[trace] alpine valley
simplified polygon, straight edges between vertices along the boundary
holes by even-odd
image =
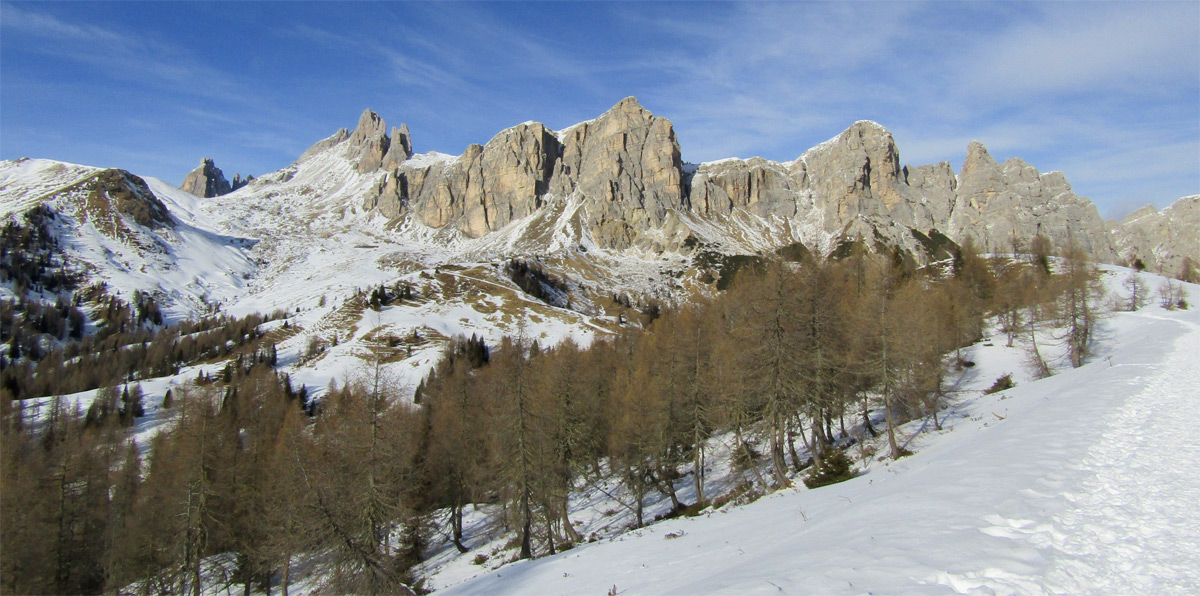
[[[115,371],[125,388],[120,414],[129,418],[135,454],[107,461],[109,469],[155,485],[156,437],[185,426],[177,420],[190,416],[172,397],[217,387],[221,413],[236,408],[238,392],[229,385],[241,372],[269,360],[272,383],[281,383],[289,400],[299,393],[310,417],[319,418],[328,398],[332,412],[352,411],[338,401],[354,382],[408,405],[419,404],[432,383],[471,375],[446,363],[457,358],[478,365],[506,354],[552,352],[556,345],[587,354],[586,348],[611,340],[618,345],[669,316],[690,316],[686,307],[717,299],[732,287],[739,272],[762,272],[768,263],[793,271],[870,254],[911,278],[915,271],[954,271],[970,279],[973,263],[1004,273],[1068,277],[1078,261],[1090,261],[1092,277],[1079,282],[1085,294],[1102,285],[1110,294],[1132,293],[1126,300],[1143,307],[1144,293],[1162,287],[1163,300],[1155,315],[1122,313],[1105,339],[1063,339],[1061,319],[1035,326],[1038,303],[1059,303],[1059,294],[1012,304],[997,300],[972,315],[978,320],[971,330],[912,358],[905,374],[933,365],[933,406],[913,397],[907,411],[887,401],[890,369],[851,388],[849,365],[838,367],[838,390],[850,396],[849,406],[820,404],[770,419],[768,406],[747,406],[744,439],[740,418],[696,425],[688,449],[665,451],[681,458],[635,473],[618,471],[614,458],[635,448],[627,443],[565,467],[565,485],[577,490],[532,504],[519,498],[499,464],[477,479],[486,486],[465,497],[443,487],[449,474],[426,481],[445,495],[435,512],[388,508],[386,521],[372,518],[371,556],[363,555],[355,571],[388,582],[352,583],[352,573],[314,552],[238,535],[233,525],[204,527],[205,544],[188,531],[161,530],[163,536],[179,536],[178,560],[96,571],[96,577],[128,579],[128,593],[215,593],[244,582],[247,592],[287,584],[291,572],[295,591],[402,592],[428,579],[427,590],[444,588],[499,568],[461,590],[488,593],[774,591],[750,580],[740,583],[732,550],[717,557],[718,566],[730,566],[717,584],[698,576],[710,564],[684,559],[692,583],[659,574],[621,576],[634,558],[657,556],[662,539],[651,541],[641,518],[682,516],[691,498],[698,511],[723,498],[727,503],[760,489],[790,487],[789,475],[828,466],[821,458],[841,449],[857,459],[866,478],[854,478],[853,499],[893,499],[882,505],[899,508],[905,494],[929,494],[956,474],[984,477],[970,466],[1009,463],[996,453],[1014,447],[1034,462],[1029,474],[1050,474],[1052,458],[1036,459],[1060,449],[1065,459],[1088,453],[1083,432],[1105,413],[1078,425],[1065,420],[1040,452],[1022,434],[984,434],[988,421],[998,425],[1012,412],[1029,414],[1001,428],[1037,425],[1038,412],[1067,416],[1071,406],[1041,401],[1051,390],[1069,395],[1090,378],[1078,366],[1106,358],[1104,399],[1091,409],[1125,407],[1113,386],[1161,383],[1182,411],[1186,393],[1165,369],[1137,377],[1122,366],[1143,366],[1134,348],[1099,349],[1104,341],[1148,346],[1146,352],[1182,371],[1172,347],[1197,345],[1194,314],[1179,314],[1195,286],[1166,280],[1192,276],[1200,259],[1200,194],[1159,210],[1145,206],[1122,221],[1105,221],[1088,199],[1075,194],[1061,172],[1042,173],[1017,157],[998,162],[976,141],[968,146],[961,171],[948,164],[903,165],[891,132],[871,120],[852,123],[842,133],[787,162],[737,158],[686,164],[671,122],[628,97],[594,119],[556,131],[531,121],[501,131],[482,145],[470,145],[460,156],[421,152],[405,124],[389,129],[379,114],[363,111],[354,130],[342,129],[314,144],[287,168],[230,181],[211,159],[204,159],[180,186],[118,169],[104,169],[31,157],[0,163],[0,222],[4,223],[4,282],[0,286],[7,322],[17,311],[38,314],[19,326],[14,322],[4,350],[6,404],[21,411],[18,420],[55,429],[63,400],[89,410],[88,425],[110,412],[90,406],[109,398],[116,416],[116,388],[100,388],[80,367],[90,357],[130,369]],[[798,592],[935,591],[931,586],[965,593],[1089,592],[1089,585],[1045,582],[1063,578],[1041,567],[1027,573],[1036,583],[1004,582],[1039,564],[1034,557],[1003,559],[1000,576],[936,561],[920,576],[867,575],[866,588],[825,576],[821,585],[790,574],[791,562],[759,542],[748,541]],[[756,502],[708,525],[672,520],[663,538],[700,543],[711,556],[746,528],[786,543],[795,536],[772,534],[766,522],[783,516],[808,516],[791,498]],[[307,469],[289,494],[308,494],[296,511],[329,520],[330,550],[351,545],[331,504],[345,487]],[[53,547],[21,551],[5,585],[99,589],[74,570],[43,571],[45,583],[19,583],[50,557]],[[1070,531],[1038,526],[1022,511],[995,514],[984,531],[1040,548]],[[875,560],[893,561],[904,546],[883,548],[865,528],[846,543],[803,546],[820,550],[844,577],[856,578],[854,552],[880,549]],[[867,439],[864,429],[893,422],[891,409],[903,412],[901,435],[917,436],[933,416],[928,458],[898,459],[907,452],[893,437],[887,467],[883,439]],[[522,540],[511,539],[525,523],[521,558],[555,553],[556,535],[573,544],[608,541],[583,553],[557,559],[564,567],[503,566]],[[963,430],[942,436],[937,409],[944,405],[942,389],[955,379],[974,396],[1036,359],[1035,373],[1018,373],[980,399],[992,401],[962,401],[946,410],[948,428]],[[307,431],[331,469],[374,472],[377,459],[355,459],[323,442],[325,430]],[[891,303],[875,320],[874,330],[905,317],[903,291],[878,290]],[[969,522],[988,512],[991,505],[896,515],[897,520],[959,515]],[[672,352],[668,347],[715,344],[719,339],[676,338],[663,330],[661,344],[647,344],[647,356]],[[852,288],[852,275],[831,267],[802,287]],[[258,436],[251,426],[237,429],[229,453],[251,452]],[[405,574],[376,567],[378,546],[389,563],[407,548],[419,553],[405,560]],[[631,404],[603,428],[654,419]],[[841,505],[831,492],[814,501],[808,512],[821,516]],[[532,533],[531,510],[545,513],[545,548]],[[446,422],[435,412],[404,421],[427,429]],[[538,357],[513,356],[510,367],[537,369]],[[695,479],[705,473],[704,444],[713,461],[709,489]],[[947,293],[946,313],[976,298]],[[220,544],[271,544],[262,551],[216,548]],[[147,334],[175,326],[165,348]],[[54,477],[56,495],[68,495],[67,471]],[[5,476],[7,495],[17,495],[22,475]],[[630,549],[621,552],[613,542],[630,526]],[[589,372],[555,372],[564,386]],[[1028,500],[1032,484],[1002,485]],[[88,337],[125,337],[120,344],[86,343]],[[225,469],[199,457],[191,469]],[[1026,254],[1042,252],[1041,269],[1026,262]],[[569,563],[584,555],[603,557],[598,564]],[[812,300],[836,310],[838,295]],[[1163,586],[1131,583],[1124,588],[1155,591]],[[663,497],[633,496],[632,484]],[[419,526],[437,528],[409,542]],[[128,397],[132,383],[147,405]],[[144,359],[157,348],[175,354]],[[986,568],[994,558],[972,551]],[[631,388],[645,380],[630,369]],[[918,327],[905,343],[921,343]],[[425,454],[435,440],[411,448]],[[96,544],[73,543],[81,554]],[[354,514],[376,510],[355,504]],[[1063,249],[1061,260],[1044,248]],[[1085,311],[1096,295],[1083,295]],[[34,368],[53,353],[54,363]]]

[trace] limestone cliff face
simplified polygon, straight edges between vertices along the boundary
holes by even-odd
[[[929,210],[906,183],[906,172],[899,166],[899,155],[891,134],[875,122],[860,121],[832,139],[808,151],[792,162],[779,163],[757,158],[746,160],[725,160],[701,165],[693,177],[690,196],[692,208],[700,215],[732,215],[741,210],[765,218],[772,217],[803,224],[826,236],[879,238],[911,247],[915,241],[907,229],[933,221]]]
[[[998,165],[981,143],[970,143],[962,171],[956,176],[948,162],[900,168],[898,151],[891,134],[876,122],[858,122],[834,138],[810,150],[792,163],[777,163],[755,158],[748,160],[727,160],[701,165],[691,181],[691,206],[700,215],[727,215],[742,209],[755,215],[798,219],[817,223],[825,233],[847,237],[880,238],[890,243],[913,248],[910,229],[926,234],[935,229],[959,243],[971,237],[984,251],[1011,252],[1014,242],[1023,247],[1039,232],[1061,247],[1073,241],[1100,260],[1114,259],[1113,244],[1095,207],[1087,200],[1074,194],[1060,172],[1041,174],[1032,166],[1016,158]]]
[[[915,218],[915,227],[923,231],[944,226],[954,208],[958,183],[958,179],[949,162],[941,162],[937,164],[904,167],[905,181],[912,190],[916,199],[924,208],[924,212]]]
[[[526,217],[541,207],[560,151],[560,145],[550,130],[540,124],[528,123],[501,132],[484,146],[472,145],[458,158],[432,164],[402,163],[393,171],[388,173],[376,199],[368,199],[367,207],[371,209],[373,200],[383,215],[392,219],[410,211],[421,223],[436,228],[452,225],[469,237],[479,237],[503,227],[512,221]]]
[[[377,114],[368,109],[361,114],[357,127],[350,135],[346,141],[346,155],[355,162],[356,170],[360,173],[374,172],[380,168],[390,147],[390,138],[387,134],[385,123]]]
[[[624,248],[634,245],[643,231],[660,228],[664,224],[669,210],[684,208],[683,175],[679,146],[670,120],[653,116],[632,97],[623,100],[597,119],[574,126],[561,133],[563,143],[561,160],[556,166],[552,189],[559,196],[582,195],[587,227],[593,239],[605,248]]]
[[[695,213],[706,216],[727,216],[740,209],[762,217],[776,216],[783,218],[795,217],[799,212],[803,198],[803,169],[800,180],[795,179],[785,165],[756,157],[747,160],[731,159],[701,165],[691,179],[690,206]]]
[[[386,169],[393,169],[413,155],[409,130],[405,124],[402,124],[400,128],[392,128],[391,136],[388,140],[390,145],[382,160],[382,167]]]
[[[1184,257],[1190,257],[1195,263],[1200,263],[1200,194],[1181,198],[1161,211],[1149,205],[1132,213],[1114,227],[1113,231],[1119,259],[1126,264],[1140,258],[1148,269],[1170,275],[1176,275],[1180,273]]]
[[[868,236],[880,227],[881,221],[886,224],[893,222],[905,227],[914,226],[914,198],[905,182],[893,136],[879,124],[861,120],[830,141],[806,152],[793,166],[793,175],[801,178],[814,199],[814,208],[820,211],[826,231],[844,230],[850,235]]]
[[[1116,256],[1104,222],[1091,202],[1074,194],[1064,176],[1060,172],[1039,173],[1036,168],[1015,157],[1001,165],[994,160],[981,143],[971,142],[960,174],[949,219],[943,231],[958,242],[970,237],[986,252],[1011,252],[1014,247],[1025,246],[1039,232],[1060,247],[1074,243],[1099,260],[1112,261]],[[933,187],[929,189],[933,195],[944,195],[947,189]]]
[[[663,226],[669,211],[684,208],[682,165],[679,148],[671,123],[648,112],[634,98],[627,98],[599,117],[556,134],[540,123],[525,123],[504,131],[482,146],[473,144],[457,159],[433,163],[393,162],[386,156],[375,165],[373,144],[357,163],[361,172],[363,167],[387,170],[376,194],[365,198],[364,206],[392,219],[410,213],[421,223],[436,228],[451,226],[470,237],[480,237],[535,213],[551,200],[579,199],[583,205],[577,216],[592,239],[604,248],[626,248],[637,244],[640,233]],[[373,131],[383,124],[366,123]],[[411,158],[411,147],[404,154]]]
[[[998,164],[980,142],[970,143],[962,170],[956,175],[949,163],[903,167],[892,135],[879,124],[863,120],[790,162],[731,159],[699,165],[686,176],[671,121],[651,114],[633,98],[626,98],[595,119],[555,132],[538,123],[524,123],[501,132],[484,145],[471,145],[458,157],[415,154],[405,125],[386,134],[384,121],[368,109],[352,134],[342,130],[308,150],[302,160],[326,150],[342,151],[357,172],[379,177],[361,206],[392,220],[410,218],[431,228],[456,230],[469,238],[479,238],[535,216],[570,218],[564,229],[603,248],[619,250],[632,247],[684,251],[693,232],[704,241],[722,244],[723,233],[731,245],[761,250],[799,240],[827,251],[840,239],[860,238],[919,250],[918,237],[935,230],[960,243],[970,237],[985,252],[1009,252],[1042,233],[1058,246],[1076,244],[1101,261],[1115,261],[1119,244],[1124,252],[1167,254],[1162,237],[1177,238],[1188,224],[1150,222],[1122,227],[1139,239],[1118,243],[1089,200],[1074,194],[1061,172],[1044,173],[1017,158]],[[737,217],[739,231],[722,224]],[[1185,205],[1172,213],[1195,216]],[[760,241],[745,243],[745,237],[761,233]]]

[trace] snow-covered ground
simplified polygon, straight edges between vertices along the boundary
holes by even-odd
[[[917,454],[895,462],[872,460],[858,478],[812,491],[801,487],[777,492],[749,505],[664,522],[545,558],[514,563],[445,590],[445,594],[604,594],[615,587],[616,594],[788,594],[1195,594],[1200,592],[1200,458],[1192,414],[1200,400],[1200,311],[1168,311],[1152,306],[1135,313],[1115,313],[1104,321],[1097,354],[1087,365],[1035,382],[1016,369],[1017,387],[991,396],[978,394],[1006,367],[1020,364],[1000,339],[976,346],[970,355],[981,367],[963,398],[946,411],[946,431],[915,434],[919,421],[903,428]]]
[[[1036,381],[1025,366],[1022,346],[1007,347],[999,332],[963,352],[975,364],[954,379],[951,403],[941,413],[945,430],[935,431],[928,419],[901,426],[901,437],[915,454],[897,461],[881,458],[886,448],[856,464],[862,473],[854,480],[809,491],[799,483],[749,504],[707,510],[697,517],[671,519],[629,532],[631,514],[609,495],[623,496],[615,481],[582,488],[572,499],[571,518],[582,535],[600,538],[554,556],[499,565],[513,555],[484,508],[469,508],[466,523],[468,553],[462,555],[436,540],[421,573],[429,587],[448,594],[603,594],[615,587],[618,594],[696,593],[895,594],[1200,594],[1200,460],[1193,415],[1200,398],[1200,310],[1166,311],[1154,303],[1134,313],[1116,312],[1103,319],[1089,364],[1071,370],[1048,330],[1043,347],[1057,375]],[[387,308],[369,328],[457,325],[451,332],[482,331],[488,323],[431,303],[422,320],[408,320],[421,312]],[[149,415],[138,421],[134,436],[143,445],[171,420],[159,403],[167,388],[188,382],[198,371],[190,367],[175,377],[143,381]],[[737,480],[726,464],[720,435],[710,441],[709,495],[725,493]],[[333,351],[307,372],[287,366],[298,378],[322,373],[342,381],[353,357]],[[292,594],[321,593],[321,567],[308,560],[295,570]],[[997,377],[1011,372],[1017,387],[992,395],[981,394]],[[1128,270],[1105,266],[1108,290],[1118,294]],[[647,519],[670,508],[661,498],[647,505]],[[690,477],[678,485],[681,500],[691,503]],[[85,409],[94,391],[67,397]],[[280,349],[281,360],[297,358],[298,345]],[[1140,274],[1153,290],[1166,281],[1159,276]],[[26,407],[45,410],[46,398],[26,402]],[[1200,288],[1187,285],[1192,305],[1200,296]],[[849,449],[855,457],[864,453],[861,445]],[[316,390],[323,379],[305,379]]]

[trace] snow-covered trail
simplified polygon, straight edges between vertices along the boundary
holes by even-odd
[[[1114,594],[1200,594],[1200,455],[1192,415],[1200,400],[1200,328],[1192,322],[1177,321],[1189,327],[1189,332],[1174,342],[1174,351],[1143,390],[1130,398],[1120,410],[1111,414],[1106,429],[1078,467],[1085,477],[1061,495],[1067,507],[1048,522],[1016,533],[1017,538],[1031,541],[1044,550],[1052,548],[1054,566],[1045,579],[1048,591],[1063,593],[1100,592]]]
[[[1200,404],[1200,312],[1117,313],[1105,325],[1104,352],[1086,366],[963,405],[951,431],[918,436],[915,456],[887,464],[874,463],[860,478],[818,490],[784,490],[747,506],[692,519],[670,520],[610,541],[583,545],[558,556],[513,564],[449,589],[446,593],[603,594],[615,585],[618,594],[957,594],[1198,594],[1200,588],[1200,447],[1194,439],[1196,406]]]

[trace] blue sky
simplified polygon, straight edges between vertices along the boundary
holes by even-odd
[[[1119,215],[1147,202],[1163,207],[1181,196],[1200,192],[1200,2],[1160,3],[492,3],[0,3],[0,158],[39,157],[125,169],[177,183],[204,157],[212,157],[226,173],[262,174],[288,165],[313,143],[342,127],[352,128],[364,107],[376,110],[390,125],[409,124],[415,150],[456,154],[514,124],[535,119],[556,130],[595,116],[630,94],[675,124],[685,161],[699,162],[733,156],[789,160],[861,119],[877,120],[894,133],[904,163],[962,162],[968,141],[980,139],[998,160],[1019,156],[1044,171],[1062,170],[1078,193],[1092,198],[1105,216]]]

